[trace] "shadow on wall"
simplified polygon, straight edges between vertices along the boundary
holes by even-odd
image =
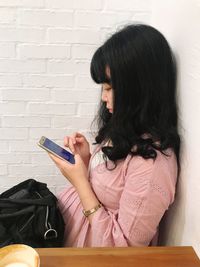
[[[160,224],[159,235],[158,245],[161,246],[167,246],[170,242],[170,245],[174,245],[181,244],[182,242],[183,235],[185,222],[185,218],[186,198],[183,196],[187,193],[183,185],[181,177],[179,177],[179,180],[177,186],[177,190],[174,203],[170,206],[168,211],[165,214],[162,219]],[[181,224],[177,226],[176,220],[177,222],[177,216],[181,222]]]
[[[173,245],[175,246],[183,244],[183,236],[185,225],[186,217],[186,201],[187,189],[185,185],[184,179],[186,178],[185,174],[185,170],[187,165],[187,159],[182,156],[181,161],[181,172],[177,182],[176,189],[175,199],[174,203],[170,206],[168,211],[166,212],[161,221],[160,226],[160,231],[158,245],[161,246]],[[183,145],[182,143],[181,155],[185,155],[183,154],[184,148],[183,150]],[[177,219],[178,217],[178,222],[182,222],[177,225]]]

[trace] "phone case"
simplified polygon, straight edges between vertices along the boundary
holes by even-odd
[[[41,147],[47,151],[64,160],[73,164],[75,163],[75,160],[73,154],[72,154],[66,150],[55,143],[51,140],[43,136],[42,136],[38,144]]]

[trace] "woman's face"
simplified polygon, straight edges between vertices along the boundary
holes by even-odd
[[[102,86],[102,93],[101,97],[102,101],[106,103],[106,108],[110,111],[108,112],[113,113],[113,90],[111,86],[112,85],[110,85],[107,83],[103,83]]]
[[[102,86],[102,95],[101,97],[102,101],[106,103],[106,108],[110,111],[108,112],[113,113],[113,89],[111,85],[107,83],[103,83]],[[106,74],[109,79],[111,78],[110,71],[110,70],[109,66],[106,66]]]

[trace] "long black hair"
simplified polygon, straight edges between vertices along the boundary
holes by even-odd
[[[109,113],[104,102],[101,102],[97,118],[98,126],[98,132],[95,141],[99,144],[107,140],[112,141],[112,146],[108,147],[103,147],[103,151],[107,158],[115,162],[119,159],[125,158],[130,153],[133,155],[139,155],[145,158],[151,158],[155,159],[157,155],[157,151],[164,153],[167,148],[172,148],[176,154],[178,165],[179,162],[180,138],[178,132],[178,119],[176,99],[176,65],[174,56],[166,39],[160,32],[151,26],[142,24],[134,24],[127,26],[115,33],[100,47],[96,51],[93,56],[91,63],[91,75],[94,81],[99,84],[105,83],[109,83],[113,89],[114,97],[114,101],[113,114]],[[106,70],[108,67],[110,71],[110,78],[107,74]]]

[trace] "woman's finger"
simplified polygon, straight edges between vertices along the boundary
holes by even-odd
[[[68,146],[73,154],[74,152],[75,154],[75,148],[73,138],[69,138]]]
[[[64,138],[64,146],[68,147],[69,139],[68,135],[67,137],[66,135]]]
[[[55,161],[54,162],[57,166],[58,168],[59,166],[60,161],[59,161],[58,157],[57,157],[50,153],[48,153],[50,158],[53,160],[51,161]]]
[[[72,134],[71,139],[72,137],[73,144],[76,144],[76,139],[80,134],[77,132],[76,132]]]
[[[73,133],[75,134],[75,137],[82,137],[83,135],[81,133],[77,132]]]
[[[85,140],[85,138],[83,137],[76,137],[76,142],[79,143],[83,143]]]
[[[59,169],[63,169],[66,164],[69,164],[63,160],[48,152],[48,153],[50,157],[54,162]]]

